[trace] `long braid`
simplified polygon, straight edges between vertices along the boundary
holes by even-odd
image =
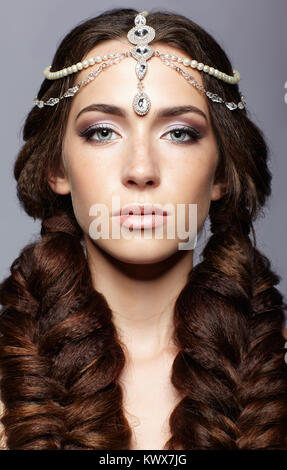
[[[166,446],[173,449],[184,442],[184,449],[259,449],[287,448],[286,434],[287,414],[287,374],[284,358],[284,340],[281,333],[284,318],[282,296],[274,286],[280,279],[271,271],[269,262],[252,244],[248,235],[249,230],[241,224],[219,225],[215,214],[211,214],[212,220],[211,229],[218,227],[209,240],[203,251],[203,261],[190,271],[188,283],[180,294],[175,307],[175,340],[181,350],[173,364],[172,382],[184,397],[170,416],[172,435]]]
[[[61,396],[63,392],[61,385],[53,380],[50,375],[51,366],[50,361],[39,354],[39,332],[37,318],[40,306],[40,300],[34,287],[37,280],[37,274],[35,268],[34,244],[30,244],[23,249],[20,255],[13,263],[11,267],[11,274],[1,285],[1,302],[6,307],[2,310],[0,327],[1,397],[5,407],[5,412],[2,420],[5,430],[8,449],[61,449],[61,437],[64,430],[63,415],[61,407],[57,401]]]
[[[285,340],[282,334],[284,319],[284,311],[286,307],[281,294],[274,286],[279,283],[280,277],[271,270],[269,259],[255,248],[254,253],[253,288],[253,296],[251,300],[252,314],[248,324],[250,341],[249,350],[242,365],[242,384],[239,390],[240,400],[244,408],[238,421],[242,434],[237,443],[240,449],[287,449],[287,365],[284,359],[284,346]]]
[[[5,298],[1,297],[1,302],[6,304],[10,295],[10,304],[2,314],[0,356],[2,364],[2,381],[3,399],[6,409],[3,420],[8,438],[8,447],[14,449],[56,448],[71,449],[85,448],[98,449],[128,448],[130,431],[121,409],[122,391],[116,380],[124,364],[124,355],[116,337],[115,329],[111,321],[111,311],[102,295],[93,288],[86,258],[80,241],[82,236],[72,223],[70,218],[63,214],[43,221],[41,241],[24,250],[13,267],[12,274],[5,282]],[[14,305],[18,295],[18,309]],[[41,433],[41,421],[43,421],[43,437]]]

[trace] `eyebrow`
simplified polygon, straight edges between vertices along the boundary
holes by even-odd
[[[156,112],[156,118],[160,118],[172,116],[177,116],[183,114],[193,112],[191,113],[196,113],[204,117],[208,123],[207,115],[200,109],[195,106],[191,105],[184,105],[186,106],[181,106],[161,108]],[[76,120],[80,117],[79,116],[86,112],[97,111],[122,117],[127,117],[127,113],[124,109],[114,105],[107,104],[103,104],[99,103],[100,104],[92,104],[82,109],[77,115]]]

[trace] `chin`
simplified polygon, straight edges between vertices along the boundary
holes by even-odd
[[[109,246],[101,243],[101,249],[114,258],[122,262],[132,264],[151,264],[160,262],[168,258],[176,253],[178,244],[175,240],[127,240],[123,241],[117,246]]]

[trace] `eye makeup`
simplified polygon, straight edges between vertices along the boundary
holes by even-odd
[[[107,132],[117,133],[112,127],[107,124],[94,124],[79,132],[79,136],[86,141],[97,145],[103,143],[110,142],[117,139],[106,139],[107,135],[103,136],[103,132],[105,135]],[[170,134],[180,136],[177,134],[185,134],[189,139],[181,140],[167,139],[174,143],[179,144],[191,144],[196,142],[203,137],[201,133],[197,130],[191,127],[187,126],[183,126],[177,125],[169,130],[163,135]],[[100,136],[101,132],[103,139],[94,138],[94,136]]]

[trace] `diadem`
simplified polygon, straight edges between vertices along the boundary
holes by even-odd
[[[54,72],[51,71],[51,66],[46,67],[43,73],[48,80],[57,80],[97,64],[101,64],[83,80],[68,90],[59,97],[51,98],[45,101],[34,98],[34,104],[41,108],[45,106],[53,106],[59,103],[62,99],[74,96],[79,90],[82,87],[93,81],[98,74],[107,67],[111,65],[116,64],[126,57],[133,57],[137,61],[135,69],[136,74],[139,81],[137,85],[139,91],[134,97],[132,105],[134,110],[137,114],[142,116],[146,114],[151,107],[151,102],[149,96],[143,90],[143,79],[147,71],[147,61],[152,57],[158,57],[167,65],[173,68],[183,76],[187,81],[198,89],[214,102],[221,103],[225,105],[229,110],[242,109],[245,107],[245,101],[242,94],[239,103],[227,102],[220,96],[207,90],[196,81],[194,77],[181,68],[178,64],[180,64],[187,68],[197,69],[229,84],[237,84],[240,79],[240,75],[238,71],[233,68],[233,75],[229,75],[213,67],[186,57],[185,58],[163,53],[153,49],[149,44],[155,37],[155,29],[146,24],[147,10],[136,15],[134,23],[136,25],[128,31],[127,38],[135,46],[130,50],[122,53],[116,52],[101,56],[89,57],[82,61]]]

